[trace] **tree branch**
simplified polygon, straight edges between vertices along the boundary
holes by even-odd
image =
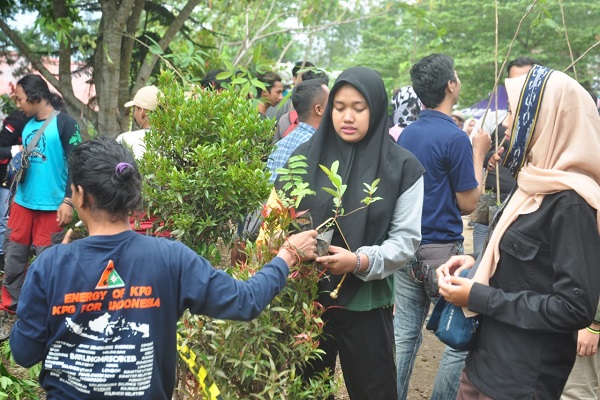
[[[597,46],[600,45],[600,40],[593,45],[591,46],[579,57],[563,70],[563,71],[567,71],[568,69],[572,67],[578,62],[593,49]]]
[[[135,4],[135,0],[123,0],[123,1],[118,8],[114,20],[114,22],[116,25],[121,27],[125,25]]]
[[[158,44],[163,51],[167,48],[177,33],[182,27],[193,11],[195,7],[199,4],[201,0],[189,0],[172,23]],[[135,84],[132,91],[135,92],[141,87],[146,85],[148,79],[151,73],[159,59],[159,55],[153,54],[146,58],[137,76]]]
[[[577,72],[575,66],[575,64],[572,50],[568,34],[568,32],[566,24],[564,11],[563,7],[562,2],[561,0],[558,0],[561,12],[563,26],[568,47],[572,65],[573,67],[574,79],[578,81]]]
[[[288,33],[305,33],[310,34],[322,31],[327,29],[333,26],[343,25],[367,20],[386,14],[386,12],[381,12],[379,13],[372,14],[357,18],[341,21],[334,21],[319,25],[308,27],[287,28],[276,31],[270,32],[260,35],[255,36],[251,42],[252,43],[276,35]],[[229,44],[235,46],[241,44],[241,42],[232,42]]]
[[[231,46],[240,46],[240,49],[234,60],[233,65],[237,65],[250,48],[257,42],[269,37],[289,33],[300,33],[313,34],[327,29],[333,26],[336,26],[353,23],[367,20],[386,14],[383,10],[382,12],[371,14],[356,18],[340,21],[334,21],[319,25],[307,27],[298,27],[296,28],[292,27],[269,32],[262,34],[258,34],[252,38],[247,34],[243,41],[231,42],[228,44]],[[272,22],[282,19],[280,17],[272,19]],[[264,31],[264,26],[258,31],[260,32]]]
[[[21,55],[25,57],[30,62],[34,69],[38,71],[46,80],[61,92],[63,99],[74,107],[80,108],[84,108],[85,104],[81,102],[78,98],[73,95],[72,87],[70,91],[64,89],[64,85],[51,73],[43,63],[40,57],[31,50],[27,44],[22,41],[18,34],[11,29],[5,22],[4,19],[0,19],[0,28],[18,49]]]
[[[520,20],[506,55],[502,65],[498,72],[496,74],[494,81],[494,86],[488,102],[488,105],[481,120],[481,127],[484,124],[489,110],[492,103],[492,97],[497,90],[500,77],[510,56],[512,49],[520,31],[524,21],[531,13],[533,11],[539,0],[534,0],[527,11]]]
[[[291,38],[281,52],[279,58],[278,56],[277,64],[279,64],[282,62],[283,58],[287,52],[295,42],[295,38]]]
[[[132,58],[135,40],[135,34],[138,28],[139,24],[146,0],[136,0],[132,9],[130,17],[127,21],[126,28],[127,35],[124,35],[122,39],[120,64],[119,73],[118,109],[123,110],[124,103],[128,101],[130,96],[129,88],[130,84],[130,75]],[[117,115],[119,125],[123,131],[129,129],[129,120],[124,120],[123,116],[120,111]],[[127,115],[127,109],[124,114]]]

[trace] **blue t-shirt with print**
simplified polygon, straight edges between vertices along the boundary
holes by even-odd
[[[129,230],[113,235],[97,235],[78,240],[70,244],[53,246],[45,251],[32,263],[26,276],[17,310],[19,317],[11,333],[10,344],[15,360],[26,367],[42,361],[39,383],[46,390],[48,399],[75,400],[105,398],[122,399],[171,399],[175,384],[177,322],[187,308],[192,313],[221,319],[248,320],[256,317],[284,287],[289,270],[284,260],[277,256],[247,281],[236,280],[225,272],[212,267],[210,263],[179,242],[142,235]]]
[[[65,197],[70,196],[70,189],[68,185],[68,172],[67,159],[72,149],[81,142],[81,138],[78,124],[65,113],[59,113],[47,126],[29,156],[30,166],[27,171],[24,182],[19,184],[15,200],[19,205],[32,210],[50,211],[57,210]],[[22,142],[25,149],[45,122],[32,117],[25,126],[22,133]]]
[[[455,241],[462,241],[463,224],[455,193],[470,190],[478,186],[474,171],[472,146],[465,132],[459,129],[450,116],[435,110],[423,110],[417,120],[404,129],[398,140],[398,144],[412,152],[426,169],[424,177],[424,199],[422,219],[422,243],[445,243]]]

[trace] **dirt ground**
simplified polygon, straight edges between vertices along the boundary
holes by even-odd
[[[410,382],[407,400],[421,400],[430,398],[435,378],[444,346],[433,334],[425,329],[423,329],[423,342],[418,352]],[[463,219],[464,223],[464,250],[467,254],[472,252],[472,237],[473,229],[467,226],[467,219]],[[344,386],[336,397],[336,400],[348,400],[349,398]]]
[[[421,400],[430,398],[435,378],[444,346],[432,333],[424,329],[423,334],[424,338],[421,346],[418,352],[409,386],[409,390],[407,400]],[[335,400],[349,400],[349,397],[344,387],[342,387]],[[340,373],[338,364],[338,371],[335,373]]]

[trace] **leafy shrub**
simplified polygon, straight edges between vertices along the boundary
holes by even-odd
[[[214,320],[201,316],[188,316],[182,320],[180,333],[185,339],[184,344],[201,357],[204,366],[209,372],[211,381],[215,383],[224,399],[323,399],[336,392],[338,385],[333,376],[333,371],[327,371],[306,383],[300,375],[302,368],[321,354],[318,346],[323,324],[322,318],[323,308],[317,301],[317,283],[320,272],[312,263],[306,263],[292,268],[285,288],[257,318],[249,322]],[[280,231],[289,229],[298,215],[292,205],[284,200],[276,210],[263,210],[265,233],[264,245],[257,246],[247,242],[248,262],[226,270],[235,278],[245,280],[252,276],[262,265],[270,260],[285,240],[285,235]]]
[[[204,366],[211,375],[210,380],[218,387],[223,399],[322,399],[335,394],[339,385],[333,377],[333,371],[326,371],[305,383],[300,374],[303,368],[323,353],[319,348],[319,339],[323,333],[323,306],[316,301],[318,294],[317,283],[322,273],[313,263],[304,263],[292,268],[285,288],[257,318],[247,323],[209,319],[201,316],[187,316],[182,322],[180,333],[185,339],[183,344],[201,357]],[[264,264],[269,261],[284,243],[287,234],[293,229],[298,229],[300,218],[305,217],[305,211],[297,211],[296,207],[301,197],[316,194],[302,179],[307,165],[304,156],[290,157],[287,168],[278,170],[285,189],[279,192],[278,206],[272,209],[265,206],[262,213],[263,220],[263,236],[257,245],[247,242],[246,247],[248,262],[226,270],[236,279],[247,280]],[[337,172],[339,164],[336,160],[330,168],[320,166],[331,182],[332,188],[321,188],[331,195],[334,217],[322,224],[320,228],[325,229],[336,223],[337,216],[353,214],[356,210],[345,213],[342,207],[342,198],[346,188]],[[373,196],[377,190],[378,179],[371,184],[365,184],[364,208],[382,198]],[[291,198],[286,197],[285,193],[290,193]]]
[[[144,188],[145,203],[150,214],[159,217],[164,226],[157,223],[155,230],[168,229],[178,239],[213,262],[219,261],[219,252],[216,245],[219,239],[229,244],[237,224],[248,213],[257,209],[268,196],[269,186],[265,162],[272,149],[273,121],[261,119],[253,103],[233,90],[215,91],[187,88],[179,84],[172,73],[166,72],[159,79],[159,86],[163,94],[160,108],[150,114],[152,129],[146,135],[146,152],[140,163],[140,170],[146,176]]]
[[[159,218],[153,230],[170,230],[175,237],[214,263],[220,259],[216,242],[230,243],[237,222],[250,212],[258,209],[268,196],[270,187],[265,161],[272,149],[273,121],[261,119],[253,102],[233,90],[218,92],[184,88],[170,72],[162,75],[157,84],[163,94],[159,101],[161,107],[150,115],[152,128],[146,135],[146,151],[139,168],[145,176],[144,193],[147,212]],[[323,398],[334,392],[337,386],[329,375],[309,385],[303,383],[299,372],[304,364],[318,355],[318,336],[322,333],[321,308],[316,302],[318,271],[311,265],[302,265],[293,269],[286,288],[259,317],[249,323],[217,320],[186,314],[179,323],[180,349],[185,349],[187,359],[180,362],[177,397],[208,398],[206,388],[215,382],[223,399],[266,398]],[[295,215],[294,208],[289,205],[266,215],[268,245],[257,248],[251,243],[247,243],[248,262],[226,270],[238,279],[247,279],[273,257],[273,250],[278,249],[284,239],[280,230],[286,231]],[[209,382],[200,384],[196,379],[201,366],[207,369]]]

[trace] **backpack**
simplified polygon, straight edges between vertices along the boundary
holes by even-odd
[[[290,124],[287,128],[282,135],[282,137],[285,137],[299,125],[299,121],[298,114],[296,110],[292,110],[288,113],[289,117]]]

